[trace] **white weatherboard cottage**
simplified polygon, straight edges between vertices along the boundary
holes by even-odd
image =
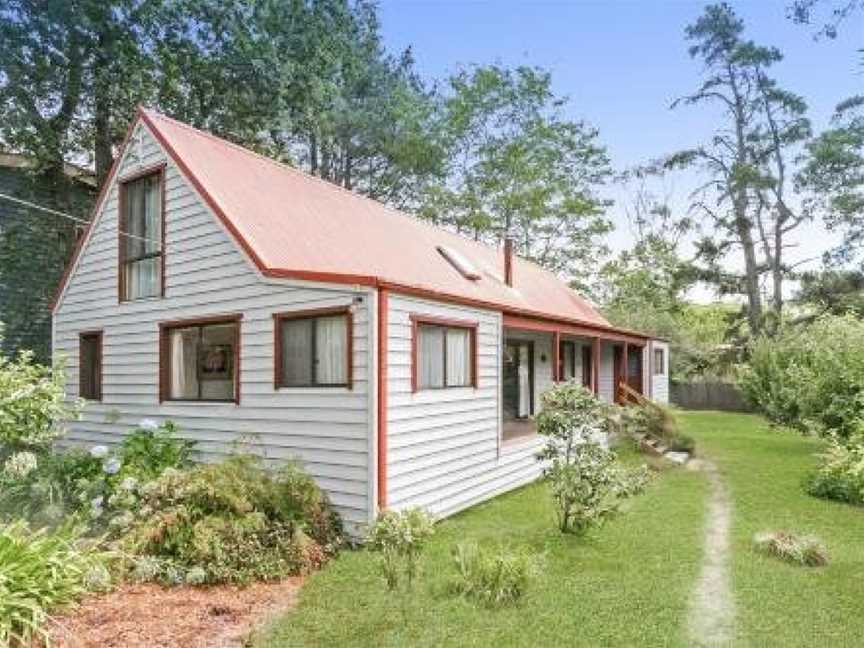
[[[514,255],[510,244],[499,250],[456,236],[151,111],[140,110],[97,202],[92,222],[67,270],[53,307],[53,348],[68,357],[69,393],[88,400],[82,420],[71,423],[71,441],[113,443],[143,418],[174,420],[208,458],[229,453],[238,440],[251,440],[269,459],[300,461],[326,491],[351,527],[369,522],[380,508],[418,505],[444,516],[536,479],[538,440],[532,423],[542,392],[557,380],[577,380],[611,402],[621,382],[661,402],[667,399],[668,346],[639,333],[615,328],[555,276]]]

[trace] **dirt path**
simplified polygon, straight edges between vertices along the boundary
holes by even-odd
[[[692,596],[688,620],[689,639],[694,646],[709,647],[728,646],[733,643],[735,636],[735,608],[730,581],[730,534],[732,507],[727,488],[715,465],[708,461],[700,461],[699,467],[708,477],[711,489],[704,539],[705,546],[701,572]]]

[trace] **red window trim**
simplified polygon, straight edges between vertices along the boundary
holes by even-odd
[[[160,217],[161,246],[160,253],[160,297],[164,298],[166,282],[165,270],[166,248],[166,163],[162,162],[139,170],[121,177],[118,182],[118,301],[122,303],[130,301],[125,294],[125,283],[124,279],[125,267],[125,256],[124,233],[128,231],[126,220],[126,199],[127,187],[129,183],[151,176],[158,176],[161,196]]]
[[[103,330],[88,330],[79,333],[79,362],[78,366],[79,378],[79,397],[98,402],[101,402],[103,397]],[[82,395],[84,390],[82,366],[83,366],[83,340],[88,337],[96,339],[96,364],[95,371],[97,379],[97,393],[96,397],[86,397]]]
[[[274,329],[274,389],[301,389],[305,388],[324,389],[336,389],[343,388],[353,390],[353,313],[350,306],[333,307],[273,313]],[[282,348],[281,324],[286,321],[300,319],[308,319],[335,315],[344,315],[346,319],[347,348],[346,353],[346,383],[335,385],[283,385]]]
[[[418,326],[423,325],[438,326],[465,329],[469,331],[469,339],[471,358],[471,377],[468,385],[458,386],[445,386],[438,389],[455,389],[469,387],[478,389],[478,355],[477,338],[478,322],[416,314],[410,314],[411,326],[411,391],[415,393],[420,391],[418,377]]]
[[[159,322],[159,402],[221,403],[230,402],[240,405],[241,341],[241,328],[242,314],[230,314]],[[169,354],[168,341],[168,334],[172,329],[196,326],[216,325],[219,324],[236,324],[234,346],[234,400],[215,400],[205,399],[199,400],[170,398],[169,387],[170,382],[168,358]]]

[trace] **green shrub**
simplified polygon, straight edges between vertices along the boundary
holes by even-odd
[[[674,411],[670,408],[652,401],[647,401],[641,404],[632,404],[622,408],[617,416],[618,429],[623,435],[633,439],[638,435],[648,435],[658,439],[670,450],[675,451],[693,452],[695,448],[695,441],[680,431],[680,426]]]
[[[855,430],[848,439],[841,439],[835,436],[830,439],[828,448],[821,456],[821,464],[817,470],[805,480],[805,489],[811,496],[840,501],[858,505],[864,504],[864,423],[859,422]]]
[[[90,508],[90,499],[96,495],[104,478],[102,460],[92,456],[87,452],[77,448],[62,451],[34,454],[36,461],[35,468],[23,474],[5,469],[0,473],[0,519],[11,520],[21,518],[28,520],[36,527],[60,525],[68,515],[80,514]]]
[[[80,401],[70,401],[66,399],[64,373],[62,366],[52,368],[34,363],[32,352],[26,351],[11,359],[0,355],[0,462],[5,462],[9,455],[24,450],[39,452],[50,448],[51,444],[64,433],[63,422],[77,417],[81,406]]]
[[[128,497],[134,485],[155,479],[167,468],[182,469],[190,466],[194,443],[177,437],[177,428],[170,420],[159,426],[145,419],[141,425],[130,433],[114,453],[105,446],[94,446],[88,451],[76,448],[37,453],[19,452],[9,456],[0,475],[0,518],[25,518],[36,526],[54,526],[61,523],[70,514],[90,522],[94,530],[98,530],[125,513],[137,501]],[[26,461],[18,461],[23,466],[30,466],[26,471],[18,466],[15,460],[24,455],[31,455]]]
[[[93,549],[79,546],[79,531],[68,524],[51,533],[45,530],[33,532],[23,523],[0,526],[0,646],[28,645],[32,637],[44,637],[44,625],[50,612],[73,603],[89,589],[111,586],[104,564],[104,556]]]
[[[849,435],[858,419],[864,418],[864,355],[861,351],[861,344],[864,339],[864,321],[851,316],[825,315],[810,325],[785,329],[773,338],[762,337],[751,344],[749,364],[742,370],[739,383],[746,396],[772,421],[804,431],[835,432],[844,437]]]
[[[412,508],[401,511],[390,510],[381,512],[369,532],[367,539],[369,550],[381,553],[381,570],[388,588],[393,590],[399,587],[400,572],[404,573],[409,589],[417,574],[419,558],[426,542],[434,534],[434,521],[426,512],[419,508]]]
[[[493,551],[481,548],[473,543],[459,543],[454,549],[453,554],[456,571],[456,575],[451,585],[452,591],[478,601],[489,607],[503,606],[515,603],[524,595],[536,570],[535,560],[525,552],[509,552],[503,549]]]
[[[117,472],[118,478],[132,477],[142,480],[150,480],[159,477],[166,468],[184,469],[192,465],[196,442],[178,437],[176,425],[171,421],[166,421],[159,425],[152,421],[145,419],[128,435],[124,438],[119,451],[121,466]]]
[[[236,455],[220,463],[196,466],[188,470],[166,469],[156,481],[143,484],[129,484],[129,497],[138,502],[123,512],[124,520],[113,525],[121,545],[127,552],[150,561],[145,567],[133,566],[134,574],[152,573],[152,578],[167,584],[190,581],[213,583],[270,580],[307,571],[318,566],[339,548],[342,527],[324,495],[310,477],[292,464],[279,471],[268,471],[256,458]]]
[[[804,566],[822,566],[827,565],[829,561],[827,551],[820,539],[810,536],[805,536],[783,531],[756,534],[754,541],[754,547],[757,552],[774,557],[789,563]]]
[[[554,503],[558,527],[563,532],[582,533],[618,511],[620,499],[632,489],[623,483],[624,475],[617,464],[615,454],[596,443],[597,435],[607,432],[612,426],[609,409],[582,386],[572,383],[565,383],[554,387],[543,394],[541,411],[537,417],[538,433],[547,439],[537,458],[544,463],[544,471]]]

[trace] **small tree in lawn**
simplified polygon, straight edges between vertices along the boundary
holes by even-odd
[[[545,445],[537,459],[546,463],[544,473],[549,483],[555,506],[558,525],[561,531],[567,533],[581,533],[606,518],[616,510],[620,484],[620,475],[615,463],[615,456],[596,442],[595,434],[608,431],[609,423],[605,406],[583,387],[574,383],[567,383],[555,387],[543,394],[542,409],[537,418],[538,433],[546,437]]]

